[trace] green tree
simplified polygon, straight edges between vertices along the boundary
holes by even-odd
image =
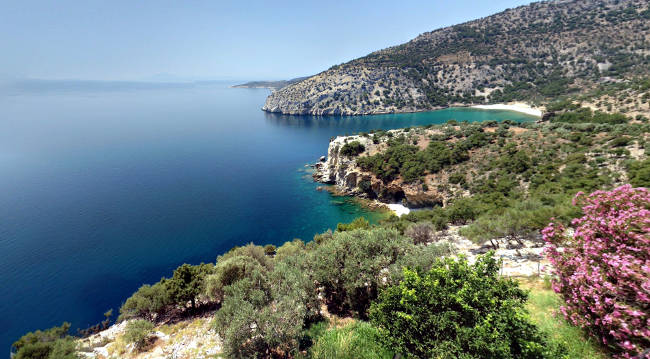
[[[166,286],[170,296],[174,303],[183,304],[190,300],[192,308],[196,308],[196,297],[203,293],[204,287],[204,279],[211,270],[211,266],[208,264],[202,264],[197,266],[193,266],[188,264],[183,264],[175,270],[172,277],[166,281]]]
[[[330,310],[337,312],[345,312],[352,310],[359,318],[365,318],[371,301],[376,298],[382,282],[382,272],[413,247],[412,240],[401,236],[396,230],[378,229],[348,231],[344,232],[335,232],[332,238],[322,243],[313,251],[311,260],[315,280],[324,287],[325,295]]]
[[[451,259],[438,260],[428,272],[404,269],[404,278],[399,284],[385,289],[369,311],[372,323],[380,329],[384,345],[410,358],[455,358],[472,359],[477,358],[562,358],[562,348],[551,346],[540,332],[528,319],[524,306],[527,296],[513,280],[498,277],[499,263],[489,254],[479,258],[473,266],[464,259],[457,260]]]

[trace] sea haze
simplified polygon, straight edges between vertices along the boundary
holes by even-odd
[[[155,282],[183,263],[212,262],[231,246],[249,243],[277,245],[294,238],[311,239],[314,234],[364,215],[375,221],[378,214],[368,213],[349,200],[317,191],[304,166],[325,154],[330,137],[381,128],[386,129],[445,122],[449,120],[528,120],[532,118],[511,112],[452,109],[426,113],[337,118],[317,118],[268,114],[260,110],[269,91],[262,89],[230,89],[226,83],[158,84],[72,83],[30,82],[2,89],[0,96],[0,326],[0,347],[6,348],[24,332],[70,321],[76,329],[97,323],[107,309],[117,310],[122,302],[142,284]]]

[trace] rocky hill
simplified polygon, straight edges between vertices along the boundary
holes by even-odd
[[[581,186],[614,186],[634,180],[631,168],[648,165],[646,143],[650,140],[648,123],[617,124],[571,123],[552,122],[548,123],[498,124],[488,122],[477,124],[453,124],[375,132],[375,133],[336,137],[329,144],[327,158],[316,164],[313,176],[316,181],[335,185],[336,192],[391,203],[401,203],[411,208],[438,206],[446,206],[455,199],[489,193],[545,191],[547,186],[558,188]]]
[[[512,9],[484,18],[422,34],[408,43],[378,51],[356,60],[332,68],[275,92],[268,97],[263,110],[288,114],[344,115],[423,111],[453,105],[521,100],[543,104],[564,95],[592,94],[605,84],[622,83],[647,78],[650,73],[650,8],[645,0],[575,0],[540,2]],[[590,96],[591,102],[611,112],[624,108],[604,94],[596,92],[597,96]],[[649,90],[636,87],[630,95],[639,106],[647,108]]]

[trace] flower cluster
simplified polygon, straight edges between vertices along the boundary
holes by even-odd
[[[573,204],[582,206],[583,216],[572,221],[575,231],[571,239],[566,234],[566,230],[561,224],[551,223],[541,232],[547,244],[547,255],[554,267],[555,278],[553,282],[553,289],[562,296],[566,303],[560,310],[568,321],[586,329],[601,340],[603,344],[611,348],[617,358],[632,358],[650,347],[650,192],[645,188],[633,188],[628,184],[609,191],[597,191],[587,196],[582,193],[577,194]]]

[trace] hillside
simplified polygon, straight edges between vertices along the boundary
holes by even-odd
[[[523,197],[574,192],[610,187],[632,182],[640,186],[645,184],[634,179],[637,173],[629,169],[635,166],[648,167],[645,148],[650,132],[647,123],[567,123],[565,115],[550,122],[511,124],[488,122],[476,124],[451,123],[446,125],[404,129],[337,137],[329,143],[327,161],[316,164],[314,179],[324,183],[335,184],[338,192],[391,203],[401,202],[409,207],[440,206],[445,207],[462,197],[487,196],[486,202],[495,201],[493,195]],[[619,119],[612,114],[609,119]]]
[[[423,111],[454,105],[503,102],[518,100],[543,104],[562,96],[588,95],[584,103],[608,112],[627,111],[633,113],[647,113],[650,94],[648,87],[639,84],[650,75],[650,9],[646,0],[576,0],[540,2],[512,9],[484,18],[422,34],[407,43],[375,52],[366,56],[332,68],[275,92],[269,96],[263,110],[288,114],[344,115]],[[618,101],[612,86],[624,87],[627,97]]]
[[[597,344],[611,339],[581,329],[575,323],[548,315],[567,299],[562,293],[552,294],[539,276],[558,273],[539,232],[551,221],[570,223],[584,211],[570,202],[577,192],[611,195],[606,190],[638,192],[639,213],[622,217],[648,222],[649,211],[646,188],[650,183],[650,164],[647,147],[650,131],[647,119],[633,120],[620,115],[592,115],[580,108],[537,123],[488,122],[476,123],[453,123],[338,137],[330,142],[327,160],[316,165],[315,179],[336,184],[344,193],[387,201],[403,201],[410,205],[441,205],[400,216],[389,216],[373,226],[362,217],[315,236],[310,242],[296,239],[281,246],[248,244],[219,255],[215,262],[196,265],[183,264],[157,283],[142,286],[121,305],[117,323],[108,329],[110,311],[105,322],[79,333],[90,337],[78,339],[66,334],[70,324],[26,334],[14,343],[15,359],[87,359],[131,358],[135,359],[247,357],[278,358],[392,358],[396,352],[410,352],[409,347],[397,348],[392,341],[406,331],[393,326],[396,305],[409,302],[399,299],[404,285],[416,283],[442,283],[434,288],[414,288],[409,300],[429,298],[415,307],[447,304],[430,300],[468,294],[469,298],[491,298],[482,304],[469,300],[481,309],[487,304],[492,314],[475,317],[481,318],[521,313],[527,298],[508,277],[523,277],[545,290],[533,290],[528,305],[531,315],[516,315],[517,323],[501,325],[480,341],[484,346],[508,351],[502,358],[597,358],[626,351],[635,353],[637,347],[609,345],[605,349]],[[456,335],[445,326],[431,329],[429,337],[409,336],[431,353],[441,350],[449,357],[483,358],[465,342],[481,334],[473,320],[463,326],[472,335]],[[426,323],[437,323],[440,310],[428,307],[407,323],[411,331]],[[522,335],[533,342],[537,352],[527,356],[517,354],[515,342]],[[623,233],[632,242],[649,231],[633,223],[612,233]],[[513,294],[518,309],[509,312],[491,299]],[[446,313],[460,317],[466,307],[454,304]],[[636,256],[647,261],[648,248],[633,249]],[[639,264],[635,278],[647,282],[647,275]],[[642,333],[633,338],[641,347],[648,336]],[[635,298],[628,301],[637,308],[647,304]],[[523,334],[510,328],[523,326],[528,328]],[[629,321],[641,327],[645,319]],[[452,275],[461,276],[456,280],[442,280]],[[49,355],[36,357],[37,349]],[[415,357],[438,357],[433,355],[411,355]],[[431,290],[449,292],[432,295]],[[626,225],[626,220],[611,220]],[[630,311],[637,316],[646,312]]]

